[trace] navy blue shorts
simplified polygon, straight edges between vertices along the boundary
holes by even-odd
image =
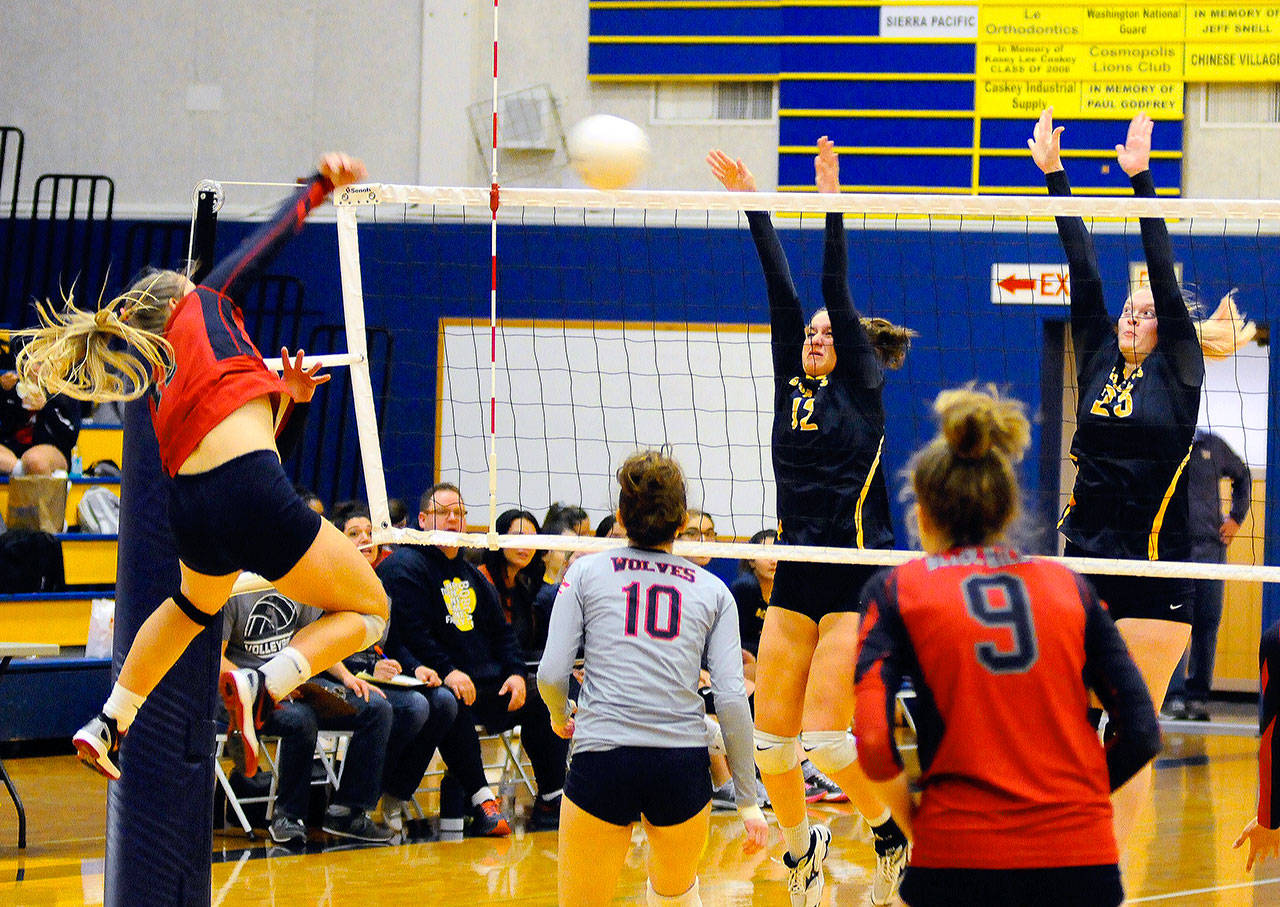
[[[1195,594],[1193,580],[1180,577],[1149,577],[1083,573],[1107,606],[1113,621],[1125,618],[1143,618],[1190,624],[1193,620]],[[1068,541],[1063,554],[1073,557],[1095,557],[1091,553]]]
[[[210,576],[221,576],[248,569],[273,582],[288,573],[301,559],[319,534],[321,518],[298,497],[274,450],[248,452],[202,474],[176,476],[172,482],[169,511],[181,561],[192,570]]]
[[[805,615],[818,623],[825,614],[847,612],[862,613],[861,590],[868,580],[883,567],[875,565],[834,564],[823,563],[779,561],[777,568],[769,607],[778,607]]]
[[[987,907],[994,904],[1003,907],[1116,907],[1123,902],[1123,890],[1118,865],[1100,865],[1030,869],[963,869],[908,867],[902,881],[900,898],[911,907]]]
[[[625,746],[605,751],[573,752],[564,785],[564,795],[577,806],[598,819],[617,826],[631,825],[642,817],[655,826],[672,826],[690,820],[710,803],[712,787],[707,747],[671,748]]]

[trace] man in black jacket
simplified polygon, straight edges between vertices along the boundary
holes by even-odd
[[[474,809],[473,833],[509,834],[509,825],[486,782],[476,723],[493,733],[520,725],[522,741],[532,763],[539,791],[530,820],[530,830],[557,828],[568,744],[551,730],[547,709],[528,679],[512,628],[505,621],[494,587],[452,546],[400,546],[377,570],[392,603],[387,655],[400,661],[404,671],[431,685],[442,683],[459,698],[459,711],[453,730],[440,745],[441,755]],[[466,511],[457,486],[438,482],[422,496],[418,523],[423,530],[464,531]]]
[[[1189,503],[1191,552],[1188,560],[1201,563],[1225,563],[1227,548],[1236,535],[1250,508],[1252,492],[1252,477],[1249,467],[1222,437],[1202,429],[1197,432],[1187,466],[1187,488]],[[1163,711],[1167,718],[1210,721],[1208,703],[1213,677],[1218,632],[1223,610],[1224,580],[1196,579],[1190,645],[1173,675]],[[1222,512],[1220,481],[1228,478],[1231,486],[1231,507],[1225,518]]]

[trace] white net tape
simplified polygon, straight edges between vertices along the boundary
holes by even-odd
[[[388,205],[399,206],[391,220],[411,221],[417,218],[448,222],[452,210],[488,210],[497,203],[499,221],[537,222],[544,213],[549,222],[557,209],[574,209],[578,226],[671,222],[671,212],[703,212],[706,225],[740,225],[739,212],[751,210],[797,213],[839,212],[869,216],[865,229],[876,229],[875,219],[884,220],[891,229],[927,229],[934,218],[953,219],[947,229],[981,228],[1006,219],[1020,223],[1018,229],[1052,231],[1052,221],[1034,224],[1033,220],[1064,216],[1083,216],[1105,233],[1110,221],[1130,221],[1142,217],[1160,217],[1169,222],[1171,233],[1248,234],[1263,232],[1264,221],[1280,222],[1280,200],[1008,196],[988,196],[758,193],[504,188],[496,195],[486,188],[362,184],[346,187],[335,195],[343,253],[344,284],[350,284],[353,264],[357,292],[345,296],[349,324],[353,317],[352,306],[361,304],[356,233],[359,209]],[[368,419],[361,422],[361,450],[368,478],[376,542],[552,550],[603,551],[624,544],[621,540],[560,535],[499,535],[495,533],[458,533],[391,528],[382,496],[381,461],[378,439]],[[678,555],[891,565],[919,556],[919,552],[689,541],[677,540],[674,550]],[[1073,569],[1091,573],[1280,582],[1280,567],[1107,559],[1055,558]],[[357,312],[354,322],[363,326],[363,312]],[[1264,232],[1272,235],[1280,230],[1270,225]],[[362,360],[352,368],[367,368]]]

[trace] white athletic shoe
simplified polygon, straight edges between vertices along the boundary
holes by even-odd
[[[877,852],[877,859],[875,875],[872,882],[871,903],[877,907],[884,907],[893,903],[900,885],[903,872],[908,862],[909,844],[903,844],[887,848],[883,853]]]
[[[220,677],[220,692],[229,717],[228,734],[240,733],[244,744],[244,776],[249,779],[257,773],[259,749],[257,730],[263,727],[267,716],[275,705],[265,687],[264,677],[258,669],[236,669],[223,672]]]
[[[828,851],[831,834],[829,829],[824,825],[819,824],[811,826],[809,848],[805,855],[793,863],[790,853],[784,854],[783,861],[788,870],[788,889],[792,907],[818,907],[821,898],[824,882],[822,867]]]

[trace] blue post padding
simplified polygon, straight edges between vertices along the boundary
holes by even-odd
[[[148,698],[121,745],[122,778],[109,785],[105,874],[105,907],[144,905],[209,905],[211,901],[214,717],[222,622],[216,621],[199,635]],[[142,623],[166,597],[179,588],[180,576],[177,552],[168,517],[168,479],[163,473],[146,397],[125,406],[113,677],[117,677],[127,651]]]

